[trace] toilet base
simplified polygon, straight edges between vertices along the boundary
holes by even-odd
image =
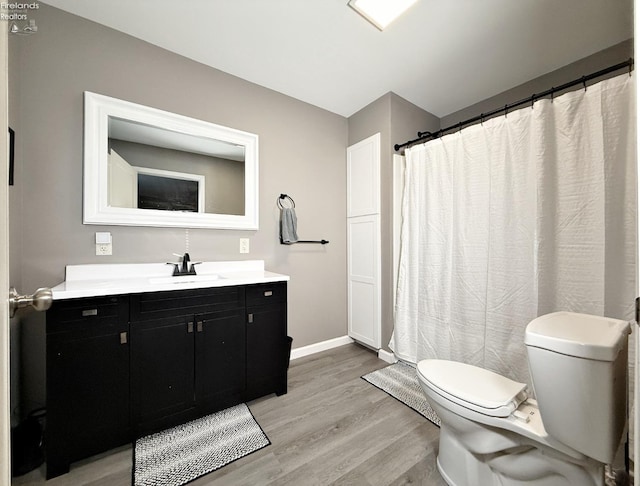
[[[440,432],[439,451],[437,459],[437,466],[438,470],[445,481],[450,486],[475,486],[480,485],[487,486],[500,485],[494,481],[492,472],[487,464],[483,463],[460,442],[445,424],[442,424]]]
[[[441,466],[439,456],[436,461],[437,468],[441,476],[447,484],[449,486],[457,486],[453,481],[442,468]]]
[[[559,453],[529,444],[521,443],[514,447],[498,448],[494,451],[472,452],[464,444],[460,437],[465,437],[459,429],[455,430],[447,426],[444,419],[440,433],[439,452],[437,460],[437,466],[440,473],[449,486],[576,486],[605,486],[602,466],[591,461],[581,464],[569,460]],[[466,423],[463,427],[470,435],[492,433],[482,426],[462,419]],[[505,437],[509,443],[511,438]]]

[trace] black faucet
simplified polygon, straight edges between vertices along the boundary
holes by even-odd
[[[182,258],[182,264],[181,273],[184,274],[189,274],[189,270],[188,266],[190,259],[189,253],[185,253]]]
[[[172,276],[192,275],[196,275],[196,273],[194,265],[201,262],[192,263],[194,264],[189,265],[190,261],[190,257],[188,253],[184,253],[181,264],[169,263],[174,266],[174,268]]]

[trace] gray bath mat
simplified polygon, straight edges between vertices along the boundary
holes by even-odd
[[[440,419],[427,402],[423,391],[418,381],[415,368],[402,362],[398,362],[389,366],[362,376],[363,379],[382,390],[422,415],[440,428]]]
[[[138,439],[134,449],[134,486],[180,486],[271,444],[245,403],[224,410],[170,429]]]

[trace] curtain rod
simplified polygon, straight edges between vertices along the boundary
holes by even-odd
[[[535,94],[527,98],[508,104],[503,107],[487,112],[434,132],[417,132],[418,138],[399,144],[394,144],[394,150],[396,151],[419,142],[437,138],[441,136],[446,132],[456,129],[461,129],[466,126],[503,112],[507,114],[510,109],[529,103],[533,104],[537,100],[551,95],[577,85],[582,84],[586,87],[587,82],[594,79],[628,67],[630,75],[633,68],[633,58],[629,58],[628,60],[574,80],[557,87],[553,87],[543,92]]]

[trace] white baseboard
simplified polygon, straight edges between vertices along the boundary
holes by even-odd
[[[340,337],[317,343],[297,348],[292,349],[290,359],[293,360],[317,353],[356,342],[348,336]],[[383,349],[377,349],[378,358],[388,363],[392,364],[398,361],[393,353],[391,353]]]
[[[393,364],[397,362],[398,361],[393,353],[391,353],[383,349],[379,349],[378,352],[378,358],[388,363]]]
[[[348,336],[340,337],[317,343],[297,348],[292,349],[290,359],[292,360],[341,346],[352,343],[355,341]]]

